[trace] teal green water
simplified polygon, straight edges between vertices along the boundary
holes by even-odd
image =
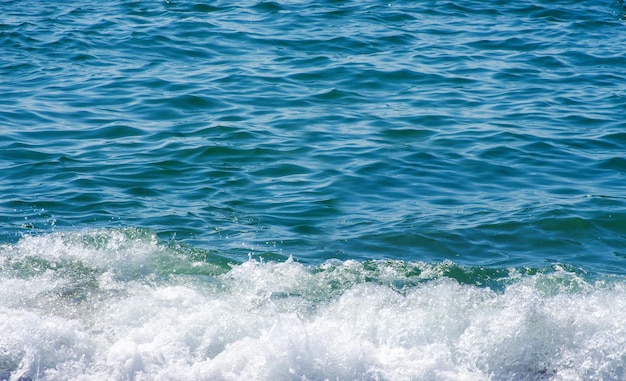
[[[622,1],[326,1],[322,0],[213,2],[174,0],[44,2],[40,0],[3,1],[0,27],[0,227],[0,337],[0,379],[215,379],[530,380],[620,379],[624,378],[626,238],[626,12]]]
[[[138,227],[152,229],[163,239],[175,239],[235,259],[274,254],[317,264],[329,258],[427,260],[491,266],[543,266],[557,261],[603,272],[624,272],[626,219],[624,33],[620,4],[607,2],[392,2],[292,2],[196,3],[183,1],[89,2],[44,4],[34,1],[6,3],[2,20],[1,155],[0,213],[3,242],[15,242],[21,235],[105,227]]]
[[[330,258],[452,259],[462,263],[492,265],[543,265],[547,262],[565,262],[604,271],[623,271],[625,219],[624,208],[624,48],[623,25],[611,4],[522,4],[422,3],[308,4],[251,3],[238,6],[147,2],[36,6],[10,6],[2,26],[4,53],[2,68],[2,222],[4,241],[12,241],[21,234],[94,227],[137,226],[239,259],[242,252],[291,254],[311,264]]]

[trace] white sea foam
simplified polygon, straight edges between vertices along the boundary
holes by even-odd
[[[118,231],[77,233],[71,238],[59,234],[24,238],[19,244],[1,247],[0,300],[0,379],[83,380],[247,380],[546,380],[621,379],[626,376],[626,284],[621,280],[589,282],[566,270],[511,277],[500,291],[460,282],[450,277],[433,275],[442,265],[414,264],[425,269],[411,286],[395,287],[393,282],[407,277],[406,264],[395,262],[331,262],[313,269],[290,260],[283,263],[267,263],[251,260],[220,274],[200,276],[172,274],[155,278],[155,256],[172,255],[150,235],[137,237]],[[104,235],[103,241],[94,243],[93,237]],[[368,279],[374,266],[377,277]]]

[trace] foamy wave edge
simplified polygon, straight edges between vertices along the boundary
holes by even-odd
[[[139,229],[107,229],[25,237],[15,244],[0,246],[0,379],[81,380],[109,379],[228,380],[236,379],[291,380],[349,379],[360,380],[534,380],[621,379],[626,371],[626,283],[619,277],[589,277],[583,271],[555,265],[545,270],[464,268],[453,263],[412,263],[400,261],[331,261],[311,268],[291,258],[281,263],[251,259],[240,264],[208,259],[209,254],[158,240],[153,232]]]

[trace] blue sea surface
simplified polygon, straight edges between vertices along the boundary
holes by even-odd
[[[292,0],[280,1],[125,0],[56,2],[6,0],[0,24],[0,380],[243,380],[571,380],[626,379],[626,7],[621,0],[365,1]]]

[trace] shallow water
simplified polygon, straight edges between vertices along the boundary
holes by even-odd
[[[0,30],[0,279],[2,283],[0,379],[378,379],[622,379],[624,371],[622,303],[626,269],[626,143],[625,12],[622,2],[600,1],[387,2],[303,1],[269,2],[128,1],[52,3],[32,0],[4,2]]]

